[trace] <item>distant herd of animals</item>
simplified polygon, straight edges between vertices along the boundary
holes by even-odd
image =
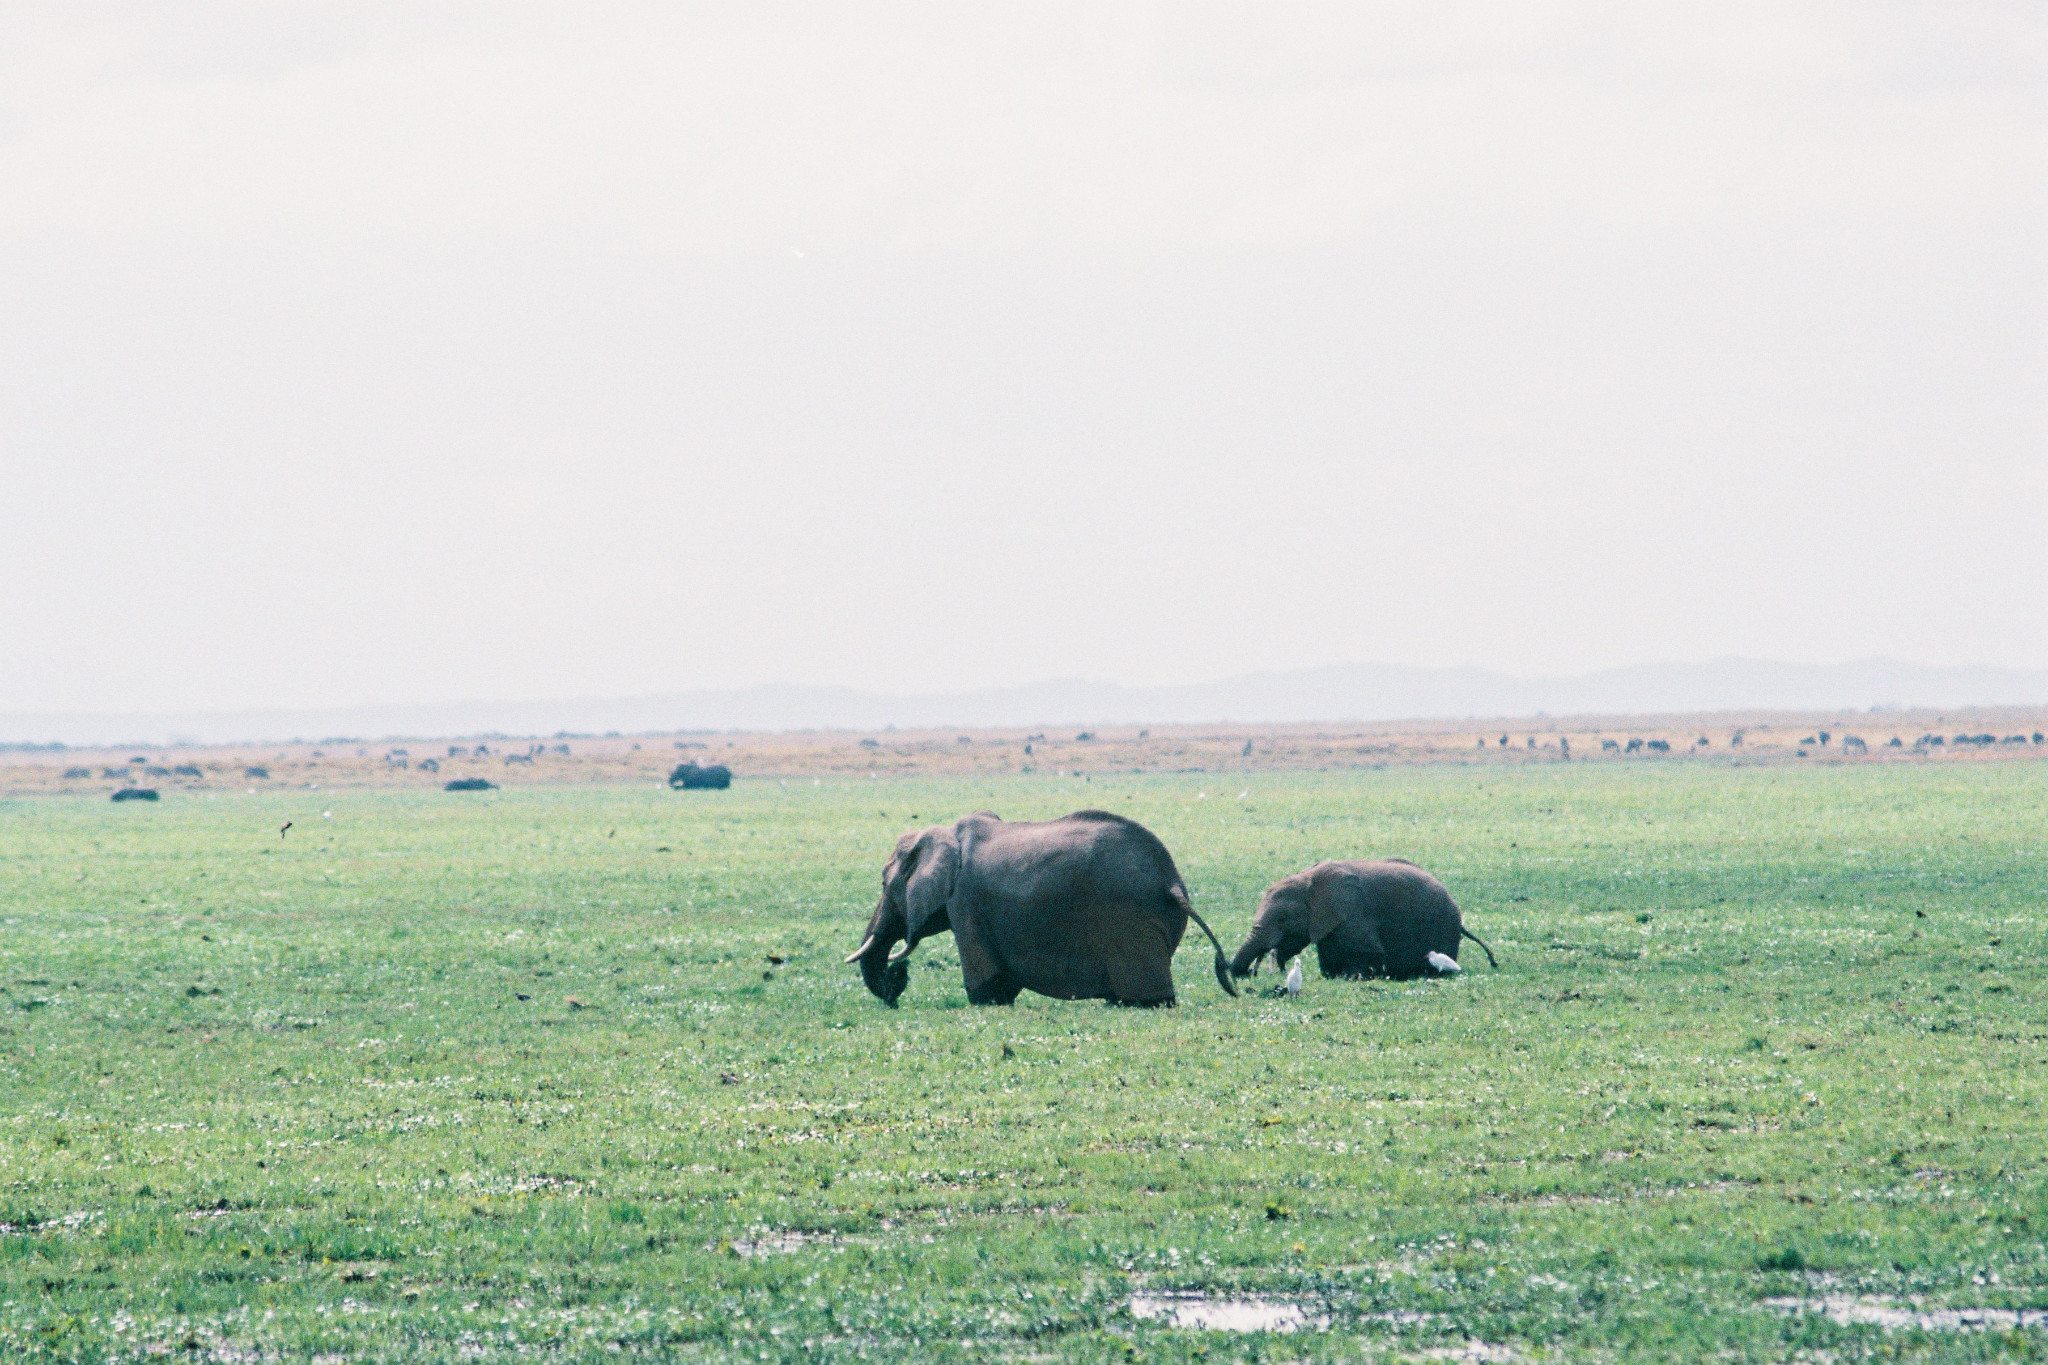
[[[2041,730],[2026,734],[1958,733],[1951,737],[1923,732],[1909,747],[1922,753],[1940,747],[2042,746],[2048,739]],[[669,772],[668,785],[677,790],[728,789],[732,774],[725,764],[684,761]],[[104,766],[101,777],[129,780],[137,767],[145,777],[203,778],[203,771],[195,764],[158,765],[137,756],[126,767]],[[1870,746],[1861,736],[1821,731],[1799,738],[1797,752],[1803,758],[1814,746],[1824,749],[1834,742],[1842,753],[1867,754]],[[1600,750],[1623,755],[1672,753],[1672,744],[1666,739],[1630,737],[1625,741],[1602,737]],[[432,756],[413,760],[406,748],[393,748],[382,757],[386,767],[438,773],[440,761]],[[531,764],[543,752],[567,756],[572,752],[568,743],[530,743],[525,751],[501,754],[504,764]],[[110,798],[116,802],[159,800],[156,789],[130,785],[116,790]],[[446,781],[444,790],[454,792],[494,790],[496,784],[478,776]],[[489,745],[449,744],[446,751],[449,758],[491,756]],[[92,779],[92,769],[75,765],[64,770],[66,780]],[[269,779],[268,768],[248,765],[242,772],[249,781]],[[1729,748],[1744,748],[1746,731],[1738,729],[1729,738]],[[1572,750],[1568,736],[1556,741],[1561,755],[1569,759]],[[1689,747],[1695,751],[1711,747],[1711,740],[1702,734]],[[1902,738],[1893,735],[1882,747],[1907,749]],[[1503,732],[1497,739],[1498,747],[1508,748],[1511,737]],[[1077,742],[1095,739],[1092,731],[1076,734]],[[1527,735],[1526,748],[1537,749],[1539,740]],[[875,747],[878,741],[863,738],[861,745]],[[1252,753],[1252,741],[1246,740],[1245,754]],[[677,748],[703,747],[679,742]],[[1044,740],[1043,734],[1029,736],[1029,740]],[[1477,746],[1487,748],[1487,740],[1481,737]],[[1028,741],[1024,752],[1033,752]]]
[[[1157,836],[1133,820],[1102,810],[1083,810],[1052,821],[1007,822],[988,810],[902,835],[884,869],[881,893],[860,946],[847,957],[871,992],[893,1009],[909,983],[908,956],[922,940],[950,931],[956,943],[967,999],[977,1005],[1010,1005],[1026,989],[1055,999],[1099,999],[1125,1006],[1172,1006],[1176,999],[1170,963],[1191,918],[1213,945],[1215,978],[1228,996],[1239,995],[1232,979],[1254,975],[1268,953],[1281,968],[1313,945],[1324,977],[1409,979],[1457,973],[1460,938],[1477,941],[1497,968],[1491,949],[1463,926],[1458,907],[1439,880],[1405,859],[1325,861],[1273,883],[1262,897],[1247,939],[1231,959],[1193,906],[1171,854]],[[1301,989],[1298,963],[1286,979],[1290,995]]]
[[[1938,734],[1924,733],[1909,747],[1922,751],[1943,746],[2043,745],[2048,739],[2041,731],[2030,734],[2010,734],[2002,737],[1988,733],[1973,734],[1959,733],[1949,740]],[[1672,749],[1671,742],[1660,738],[1647,739],[1632,737],[1623,742],[1612,738],[1601,738],[1600,745],[1602,752],[1669,754]],[[1826,748],[1836,737],[1825,729],[1798,739],[1798,754],[1804,757],[1812,746]],[[1839,750],[1845,753],[1867,753],[1870,746],[1861,736],[1851,734],[1839,736]],[[1745,730],[1735,730],[1729,741],[1729,748],[1745,747]],[[1710,748],[1713,741],[1702,734],[1689,747],[1695,750]],[[1901,749],[1907,747],[1901,737],[1893,736],[1882,747]],[[1557,748],[1567,758],[1571,751],[1569,737],[1560,737]],[[1497,742],[1503,749],[1510,745],[1510,736],[1502,733]],[[1526,748],[1538,748],[1538,740],[1532,735],[1526,737]],[[1480,749],[1488,747],[1484,738],[1477,741]]]

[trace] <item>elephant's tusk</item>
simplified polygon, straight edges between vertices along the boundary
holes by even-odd
[[[906,943],[891,953],[887,960],[887,965],[893,965],[904,960],[910,953],[914,945]]]
[[[871,933],[856,950],[844,960],[845,964],[852,964],[858,961],[864,956],[875,941],[875,936]]]

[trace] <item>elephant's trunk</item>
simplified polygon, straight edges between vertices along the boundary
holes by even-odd
[[[1262,958],[1273,949],[1278,937],[1277,931],[1269,924],[1255,920],[1251,932],[1230,963],[1230,972],[1236,977],[1245,977],[1255,974]]]
[[[897,1008],[899,998],[907,986],[909,974],[908,964],[900,960],[888,961],[885,953],[872,953],[861,961],[863,981],[867,988],[890,1008]]]
[[[850,964],[858,962],[866,988],[891,1008],[897,1008],[898,999],[907,986],[909,971],[907,964],[892,958],[891,950],[903,936],[884,920],[879,908],[859,949],[845,960]]]

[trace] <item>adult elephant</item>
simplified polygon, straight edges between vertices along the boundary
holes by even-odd
[[[1170,962],[1192,917],[1215,948],[1214,971],[1225,992],[1236,996],[1219,942],[1193,909],[1171,855],[1155,835],[1131,820],[1106,812],[1086,809],[1050,822],[1007,822],[987,811],[903,835],[883,873],[883,889],[862,943],[845,961],[859,964],[866,986],[893,1009],[908,982],[907,954],[924,938],[951,930],[958,945],[967,996],[971,1003],[1010,1005],[1023,989],[1059,999],[1104,999],[1124,1005],[1171,1006],[1176,1002]]]
[[[1441,881],[1404,859],[1325,861],[1272,884],[1264,894],[1251,931],[1230,965],[1234,976],[1254,974],[1269,950],[1281,967],[1313,943],[1324,977],[1384,977],[1406,979],[1436,974],[1428,959],[1435,952],[1456,961],[1461,936],[1477,942],[1497,969],[1490,947],[1463,927],[1458,908]]]

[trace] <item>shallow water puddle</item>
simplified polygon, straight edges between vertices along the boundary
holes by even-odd
[[[743,1259],[750,1259],[767,1255],[792,1253],[813,1246],[837,1247],[845,1240],[830,1232],[801,1231],[773,1231],[766,1229],[756,1229],[755,1235],[720,1245],[719,1250],[729,1249],[731,1253]]]
[[[1816,1300],[1787,1297],[1764,1299],[1764,1305],[1783,1312],[1825,1316],[1837,1322],[1880,1326],[1889,1329],[1914,1328],[1930,1331],[1974,1331],[2048,1328],[2048,1309],[2013,1310],[1992,1308],[1924,1309],[1885,1301],[1834,1295]]]
[[[1233,1332],[1290,1332],[1305,1329],[1324,1330],[1330,1325],[1328,1314],[1313,1315],[1301,1304],[1255,1297],[1213,1298],[1197,1293],[1144,1293],[1132,1295],[1129,1311],[1139,1320],[1160,1321],[1172,1327]]]

